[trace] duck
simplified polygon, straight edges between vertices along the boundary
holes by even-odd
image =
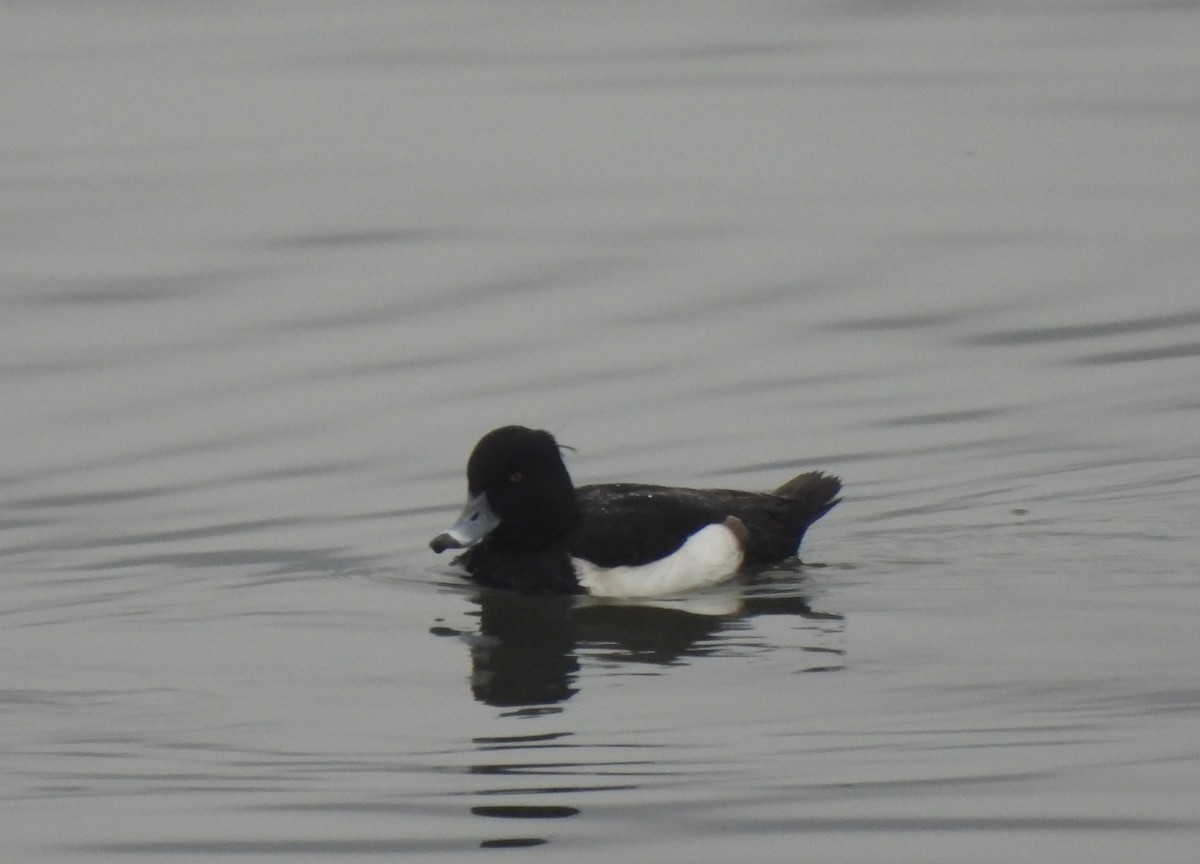
[[[454,524],[429,542],[433,551],[465,550],[452,561],[479,585],[527,593],[587,594],[602,597],[650,597],[677,594],[729,581],[740,574],[795,558],[808,527],[840,502],[841,479],[819,471],[801,473],[769,492],[686,488],[636,483],[611,483],[575,486],[563,460],[562,449],[551,432],[509,424],[486,433],[477,443],[467,460],[467,502]]]

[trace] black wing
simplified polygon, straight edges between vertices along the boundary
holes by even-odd
[[[568,553],[604,567],[638,566],[656,561],[678,550],[689,537],[707,525],[724,521],[731,513],[719,504],[691,490],[640,484],[605,484],[576,488],[581,514],[580,526],[568,538]]]
[[[807,527],[837,503],[838,478],[814,472],[796,477],[772,493],[719,489],[693,489],[634,484],[607,484],[579,487],[576,492],[582,516],[580,526],[569,538],[568,552],[604,567],[645,564],[666,556],[677,550],[692,534],[709,524],[720,523],[732,516],[741,520],[749,535],[746,545],[746,561],[761,564],[775,563],[796,555]]]

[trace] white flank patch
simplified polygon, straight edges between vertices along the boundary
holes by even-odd
[[[676,552],[665,558],[645,565],[604,568],[583,559],[571,558],[579,584],[592,595],[603,597],[650,597],[676,593],[716,584],[735,575],[743,562],[743,549],[738,536],[724,524],[710,524],[692,535]]]

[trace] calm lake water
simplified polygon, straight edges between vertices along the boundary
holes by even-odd
[[[0,224],[0,856],[6,861],[541,860],[583,862],[1195,862],[1200,839],[1200,7],[1194,2],[885,3],[879,2],[308,2],[245,3],[13,2],[4,7]],[[765,488],[817,467],[842,476],[846,500],[808,534],[806,562],[754,583],[651,604],[590,604],[476,592],[425,546],[461,503],[465,458],[481,432],[512,422],[551,429],[570,446],[575,478]]]

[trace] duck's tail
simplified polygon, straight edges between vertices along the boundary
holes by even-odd
[[[840,478],[815,471],[801,474],[789,480],[776,489],[772,494],[796,502],[794,513],[800,517],[802,531],[834,507],[841,499],[836,497],[842,488]]]

